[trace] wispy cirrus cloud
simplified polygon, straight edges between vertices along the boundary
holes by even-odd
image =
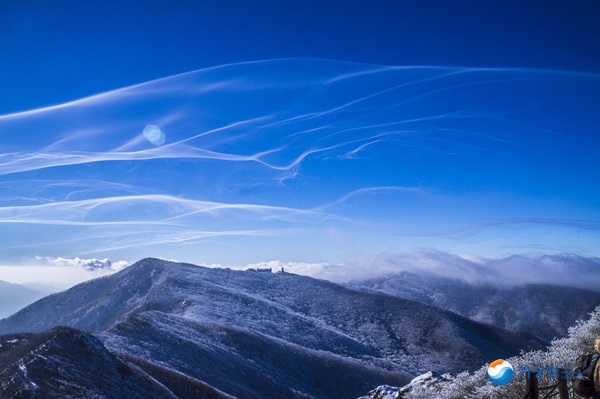
[[[325,259],[338,259],[342,247],[350,258],[354,253],[427,248],[489,253],[528,251],[541,246],[591,253],[597,248],[600,192],[594,170],[600,170],[596,153],[600,76],[558,71],[440,67],[394,67],[305,59],[281,59],[225,65],[173,76],[46,108],[0,116],[0,248],[8,256],[22,256],[28,248],[46,256],[86,256],[128,258],[161,255],[199,261],[247,263],[267,259],[318,253]],[[541,243],[539,231],[546,228],[553,232]],[[505,230],[519,230],[519,234],[505,234]],[[558,200],[550,207],[548,198]]]

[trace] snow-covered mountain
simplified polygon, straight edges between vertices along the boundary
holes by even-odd
[[[540,348],[543,343],[529,335],[492,327],[425,304],[380,293],[360,292],[326,281],[284,273],[214,269],[153,259],[145,259],[119,273],[80,284],[66,291],[48,296],[0,322],[0,333],[41,332],[62,325],[92,332],[113,355],[145,369],[166,369],[193,381],[200,381],[221,391],[240,398],[317,397],[356,397],[381,384],[403,385],[422,372],[433,369],[448,372],[471,370],[490,360],[518,353],[522,349]]]
[[[352,288],[372,292],[381,292],[433,306],[451,311],[476,321],[490,324],[513,331],[524,331],[550,342],[553,338],[564,336],[569,328],[578,320],[584,319],[600,302],[600,293],[577,288],[548,285],[528,285],[507,287],[477,284],[472,284],[444,277],[419,275],[405,272],[370,279],[355,281],[347,285]]]
[[[22,285],[9,283],[4,281],[0,281],[0,318],[6,317],[16,312],[27,305],[30,304],[46,295],[46,293]]]

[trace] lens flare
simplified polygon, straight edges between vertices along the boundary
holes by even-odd
[[[154,125],[146,125],[143,131],[143,134],[146,140],[147,140],[154,145],[159,146],[164,144],[166,138],[164,133],[158,126]]]

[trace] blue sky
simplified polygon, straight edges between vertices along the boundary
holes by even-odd
[[[495,258],[516,254],[575,253],[584,256],[600,256],[600,45],[600,5],[597,1],[553,2],[408,2],[288,2],[182,1],[172,5],[165,1],[137,2],[1,1],[0,10],[0,248],[4,263],[28,263],[28,259],[101,258],[133,261],[149,255],[209,264],[246,264],[264,261],[347,263],[362,256],[428,250]]]

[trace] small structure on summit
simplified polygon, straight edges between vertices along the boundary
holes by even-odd
[[[272,273],[272,268],[247,268],[243,270],[246,271],[259,272]]]

